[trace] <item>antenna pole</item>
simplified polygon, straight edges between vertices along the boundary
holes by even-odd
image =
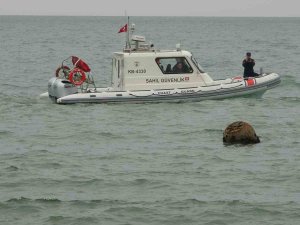
[[[130,29],[129,19],[129,15],[127,18],[127,36],[126,47],[128,44],[128,48],[131,48],[130,41],[130,34],[129,34],[131,27]]]

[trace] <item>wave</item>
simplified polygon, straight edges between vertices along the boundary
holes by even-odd
[[[61,203],[62,201],[56,198],[39,198],[34,200],[35,202],[46,203]]]
[[[241,199],[215,200],[206,198],[202,199],[196,197],[194,198],[188,198],[179,200],[175,200],[172,198],[165,198],[158,200],[153,200],[149,199],[149,201],[136,201],[113,199],[104,199],[68,200],[63,200],[58,198],[52,197],[33,198],[29,198],[21,196],[22,197],[11,198],[3,202],[10,203],[24,203],[28,202],[47,203],[70,203],[74,204],[89,203],[97,204],[124,205],[146,204],[150,205],[151,204],[155,205],[160,204],[172,205],[181,204],[187,205],[192,204],[206,205],[208,204],[212,205],[241,206],[248,206],[255,210],[260,210],[263,212],[265,207],[272,207],[279,203],[282,206],[288,207],[290,206],[295,207],[299,207],[299,202],[295,201],[290,201],[274,202],[270,201],[266,202],[261,201],[261,202],[246,201]],[[145,179],[135,179],[139,182],[142,180],[143,183]]]
[[[33,199],[22,197],[18,198],[14,198],[10,199],[5,202],[0,202],[0,209],[3,208],[7,209],[13,207],[19,210],[24,210],[24,206],[29,207],[29,211],[39,211],[46,207],[61,207],[89,209],[101,208],[105,209],[105,212],[112,213],[121,211],[125,213],[143,213],[151,209],[170,208],[173,210],[178,210],[183,211],[197,208],[201,209],[203,215],[208,218],[216,218],[220,216],[224,218],[232,218],[237,213],[262,216],[278,216],[282,217],[287,215],[299,218],[298,211],[299,207],[299,203],[293,201],[281,202],[251,202],[239,199],[217,200],[213,200],[206,198],[202,199],[196,198],[183,199],[174,200],[174,198],[151,199],[138,201],[111,199],[72,200],[61,200],[57,198],[41,198]],[[84,218],[95,220],[95,217],[76,217],[78,218],[61,216],[50,216],[48,220],[66,220],[70,219],[75,220],[80,220]],[[229,209],[224,213],[224,208]]]
[[[284,214],[283,212],[277,209],[277,206],[255,206],[248,210],[256,214],[257,215],[264,215],[266,214],[270,215],[274,215],[281,216],[279,215]]]
[[[292,97],[280,97],[279,100],[281,100],[285,102],[293,102],[297,103],[300,102],[300,97],[294,96]]]
[[[42,198],[32,199],[24,197],[20,197],[18,198],[12,198],[7,200],[6,202],[9,203],[16,203],[20,204],[33,202],[42,203],[61,203],[62,201],[56,198]]]
[[[15,134],[14,133],[10,131],[8,131],[2,130],[4,131],[0,131],[0,137],[3,136],[7,136]]]
[[[46,222],[53,224],[67,224],[65,223],[72,224],[97,224],[101,221],[96,217],[92,217],[88,216],[79,217],[76,215],[72,216],[74,217],[64,216],[49,216]]]
[[[216,163],[227,162],[234,162],[234,159],[230,159],[229,157],[229,159],[223,158],[217,155],[214,155],[212,158],[212,160],[216,161]]]
[[[13,94],[9,95],[6,93],[0,93],[1,94],[1,98],[3,102],[4,103],[5,103],[3,108],[5,108],[9,107],[10,110],[13,105],[13,107],[32,106],[37,102],[37,100],[35,96],[25,96],[24,94],[20,95],[17,95]]]
[[[21,198],[12,198],[6,201],[6,202],[15,203],[21,203],[33,201],[31,199],[23,197],[19,197]]]
[[[94,186],[98,187],[102,186],[106,186],[108,185],[104,180],[100,179],[87,179],[89,178],[83,179],[79,179],[75,180],[71,178],[67,180],[63,179],[59,179],[39,178],[30,178],[32,179],[28,179],[20,181],[4,183],[1,184],[2,187],[11,188],[18,187],[22,187],[41,186],[42,183],[42,187],[49,186],[70,187],[89,187]],[[29,200],[27,199],[22,197],[20,198],[14,198],[10,200],[12,201],[20,201]],[[112,183],[114,184],[108,184],[111,185],[119,185],[116,183]]]
[[[202,131],[209,133],[213,133],[218,134],[223,133],[223,130],[219,129],[205,129]]]
[[[15,166],[9,166],[4,169],[9,172],[14,172],[19,170],[19,168]]]
[[[116,139],[114,138],[118,139],[117,138],[119,139],[124,137],[120,136],[119,136],[110,132],[106,132],[102,131],[104,132],[99,132],[94,135],[95,136],[99,136],[109,138],[111,138]]]
[[[295,76],[289,75],[285,75],[282,79],[282,85],[287,86],[287,85],[293,87],[299,87],[300,85],[300,83]]]
[[[225,219],[215,219],[213,220],[212,220],[208,222],[204,223],[204,225],[227,225],[228,223],[223,220]]]
[[[53,223],[62,222],[64,220],[73,219],[71,217],[59,216],[49,216],[47,220],[47,222]]]
[[[208,205],[215,205],[233,207],[247,207],[252,210],[259,210],[263,213],[265,209],[267,213],[269,211],[275,211],[269,208],[275,207],[279,204],[288,208],[290,207],[294,207],[295,208],[299,206],[299,203],[295,201],[284,201],[279,203],[277,202],[268,202],[260,201],[262,202],[249,201],[238,199],[218,200],[206,199],[208,198],[200,199],[196,197],[195,198],[183,199],[179,201],[174,201],[170,199],[166,200],[161,200],[159,203],[165,202],[166,204],[175,205],[182,204],[186,205],[195,204],[203,206]]]
[[[202,134],[202,132],[210,134],[222,134],[223,132],[223,130],[219,129],[214,129],[206,128],[208,129],[198,130],[199,129],[192,130],[188,130],[172,131],[169,133],[172,135],[178,135],[190,137],[191,136],[197,134],[201,132]]]
[[[28,198],[21,196],[22,197],[12,198],[5,201],[3,202],[6,203],[28,203],[32,202],[45,204],[52,203],[64,203],[79,204],[86,203],[101,204],[105,203],[110,204],[129,204],[130,202],[120,200],[110,199],[112,200],[106,199],[100,199],[82,200],[63,200],[53,197],[55,198],[48,197],[32,199],[34,198]]]
[[[189,137],[189,136],[197,134],[199,131],[197,130],[181,130],[177,131],[172,131],[171,130],[170,135],[177,135],[180,136],[178,135],[187,136]]]
[[[135,179],[132,183],[136,185],[140,185],[149,184],[152,182],[150,180],[142,178],[138,178],[140,179]]]
[[[236,199],[230,200],[203,200],[196,198],[191,198],[189,199],[184,199],[180,201],[169,201],[168,204],[172,204],[174,205],[179,204],[183,204],[188,206],[189,205],[198,205],[202,206],[209,205],[216,205],[233,206],[238,206],[251,204],[241,200],[234,200]]]

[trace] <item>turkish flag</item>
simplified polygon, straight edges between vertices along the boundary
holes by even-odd
[[[127,32],[127,24],[125,25],[121,28],[120,29],[118,33]]]

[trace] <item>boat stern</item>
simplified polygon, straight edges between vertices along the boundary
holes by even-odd
[[[64,79],[56,78],[58,77],[52,77],[48,82],[48,95],[52,100],[56,102],[56,100],[62,97],[69,95],[78,93],[78,88],[73,84],[69,81]]]

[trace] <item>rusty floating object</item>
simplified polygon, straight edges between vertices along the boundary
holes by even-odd
[[[254,129],[253,128],[249,123],[241,121],[236,121],[227,126],[227,127],[223,133],[223,142],[227,144],[251,144],[260,143],[260,139],[259,138],[256,134]]]

